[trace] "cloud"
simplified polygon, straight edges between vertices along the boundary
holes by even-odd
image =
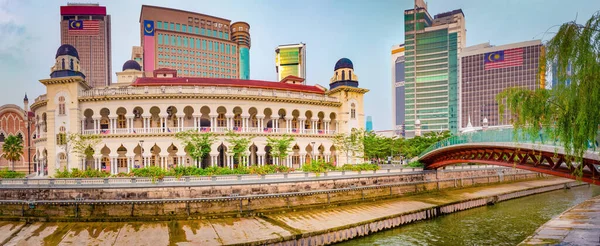
[[[0,62],[5,63],[19,63],[23,62],[29,50],[28,44],[31,44],[32,36],[27,31],[26,27],[17,13],[16,9],[18,9],[17,4],[23,4],[14,1],[0,0]]]

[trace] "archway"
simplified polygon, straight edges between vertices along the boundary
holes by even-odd
[[[253,165],[257,165],[258,156],[257,155],[258,147],[253,143],[249,148],[250,153],[250,157],[248,161],[248,165],[250,166]]]
[[[127,173],[128,171],[128,163],[126,155],[127,151],[127,150],[122,144],[117,150],[118,155],[117,160],[117,173]]]
[[[221,144],[217,149],[219,153],[217,163],[218,161],[217,165],[220,167],[226,167],[227,165],[227,148],[222,142]]]
[[[271,154],[271,146],[266,145],[264,149],[265,151],[265,165],[270,165],[274,164],[272,155]]]

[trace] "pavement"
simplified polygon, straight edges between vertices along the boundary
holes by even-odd
[[[244,218],[228,218],[157,222],[51,222],[27,224],[20,222],[0,222],[0,244],[11,245],[172,245],[224,245],[246,243],[268,240],[277,241],[285,237],[308,233],[314,233],[362,223],[438,206],[444,204],[469,199],[496,195],[539,187],[567,183],[572,180],[559,178],[544,179],[466,188],[458,190],[446,190],[403,197],[395,199],[341,206],[324,209],[322,208]]]
[[[596,246],[600,245],[600,196],[595,197],[575,206],[564,212],[560,215],[541,226],[534,234],[523,241],[520,245],[576,245],[581,246],[588,245],[592,245]]]

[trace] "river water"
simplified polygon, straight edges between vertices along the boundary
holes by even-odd
[[[592,197],[600,195],[600,186],[590,186],[587,185],[566,190],[559,190],[498,203],[492,206],[485,206],[438,217],[433,219],[418,222],[338,244],[351,246],[358,245],[516,245],[535,232],[536,229],[548,221],[571,207]]]

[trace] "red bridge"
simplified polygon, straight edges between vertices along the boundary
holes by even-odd
[[[489,131],[455,136],[439,142],[431,146],[419,156],[419,161],[424,164],[425,169],[435,169],[449,165],[469,163],[494,165],[518,168],[582,181],[600,186],[600,158],[597,151],[591,150],[587,151],[580,162],[570,161],[574,159],[566,154],[563,148],[550,143],[542,144],[523,136],[518,139],[514,138],[511,130],[503,131]]]

